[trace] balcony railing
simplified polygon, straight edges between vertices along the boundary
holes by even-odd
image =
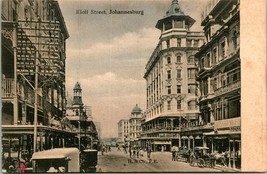
[[[13,97],[14,93],[14,79],[10,79],[6,78],[8,79],[2,79],[2,95],[3,99],[5,97]]]
[[[227,85],[215,90],[215,94],[216,96],[221,95],[227,93],[231,91],[233,91],[240,88],[241,86],[240,80],[238,81],[237,81],[233,83]]]

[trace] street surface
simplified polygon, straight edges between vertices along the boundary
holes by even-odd
[[[143,157],[133,159],[138,159],[138,162],[134,162],[134,160],[130,163],[128,161],[130,158],[129,153],[126,154],[123,150],[118,152],[116,148],[112,148],[110,152],[105,152],[103,156],[100,151],[98,154],[98,159],[97,172],[221,172],[221,170],[208,168],[192,167],[187,163],[186,162],[178,161],[172,161],[171,158],[171,153],[169,152],[152,152],[151,155],[152,162],[150,163],[149,163],[145,152]],[[140,159],[144,161],[139,162]]]

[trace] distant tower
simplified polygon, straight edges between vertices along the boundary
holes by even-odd
[[[73,99],[72,105],[76,105],[83,106],[82,97],[82,91],[81,86],[79,82],[78,81],[73,89],[74,94]]]

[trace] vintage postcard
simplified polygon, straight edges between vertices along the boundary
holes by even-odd
[[[27,172],[42,173],[50,172],[54,173],[123,172],[267,172],[266,121],[266,13],[264,1],[234,0],[69,0],[1,0],[1,7],[1,113],[2,173],[23,173]]]

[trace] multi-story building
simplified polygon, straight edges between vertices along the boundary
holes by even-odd
[[[132,146],[137,145],[135,146],[140,146],[141,144],[140,139],[141,127],[142,111],[140,107],[139,108],[137,104],[136,105],[132,110],[131,115],[129,120],[130,130],[129,139],[130,137],[130,143]]]
[[[63,128],[61,121],[64,115],[65,110],[65,63],[66,57],[65,44],[66,40],[69,36],[58,2],[54,0],[18,0],[3,0],[1,14],[1,35],[1,39],[2,95],[2,131],[3,157],[10,156],[14,156],[19,157],[22,150],[27,151],[29,156],[36,151],[56,147],[71,146],[65,139],[73,139],[75,135],[71,130]],[[8,164],[11,160],[3,160],[4,168],[6,167],[4,163]]]
[[[97,149],[99,141],[98,133],[96,127],[96,126],[93,121],[91,113],[91,107],[89,106],[84,105],[82,99],[82,90],[81,86],[79,82],[77,82],[74,87],[73,90],[73,99],[70,105],[68,104],[66,108],[66,120],[68,120],[73,127],[73,131],[77,134],[75,142],[76,146],[80,149],[87,148],[91,149],[92,148]]]
[[[239,37],[240,33],[239,0],[234,0],[228,1],[222,0],[210,1],[209,8],[202,15],[202,24],[205,34],[206,42],[200,48],[196,55],[195,55],[199,61],[198,79],[200,90],[199,107],[200,105],[201,118],[204,124],[212,126],[213,130],[208,133],[204,133],[206,138],[205,143],[212,151],[225,152],[230,152],[228,167],[240,168],[241,144],[240,109],[240,44]]]
[[[137,145],[135,146],[140,146],[140,135],[142,130],[141,129],[142,111],[140,107],[136,104],[136,106],[132,109],[131,114],[128,119],[121,119],[118,123],[118,136],[120,140],[120,141],[132,146]]]
[[[122,142],[126,142],[126,141],[128,138],[130,132],[129,129],[129,119],[121,119],[118,123],[118,136],[119,140],[118,141]]]
[[[147,63],[145,70],[144,78],[146,79],[147,95],[147,105],[145,122],[142,125],[142,146],[152,145],[153,150],[170,150],[170,147],[174,145],[180,147],[183,145],[185,136],[182,136],[181,131],[181,127],[186,125],[192,120],[197,120],[199,111],[197,104],[197,87],[196,81],[197,63],[194,56],[198,48],[203,44],[204,34],[201,32],[190,31],[191,26],[194,24],[195,20],[182,11],[177,0],[173,0],[165,16],[157,22],[156,27],[157,29],[161,30],[159,42]]]

